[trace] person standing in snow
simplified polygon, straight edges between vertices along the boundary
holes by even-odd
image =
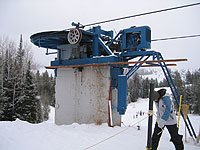
[[[170,98],[170,97],[166,95],[166,89],[160,89],[158,92],[154,91],[154,95],[153,99],[155,102],[155,103],[157,110],[157,118],[155,126],[154,131],[152,138],[152,150],[157,150],[160,138],[165,127],[166,126],[171,137],[171,140],[169,141],[173,142],[174,146],[175,146],[176,150],[183,150],[184,148],[183,141],[182,143],[182,138],[183,136],[178,134],[177,121],[173,103]]]

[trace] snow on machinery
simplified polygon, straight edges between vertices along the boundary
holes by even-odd
[[[110,88],[112,90],[117,88],[118,93],[117,96],[118,100],[117,105],[117,110],[121,116],[125,113],[127,105],[127,81],[140,67],[145,66],[160,66],[162,69],[171,89],[177,104],[178,105],[179,98],[180,96],[174,84],[165,62],[181,61],[185,61],[185,59],[168,60],[164,60],[160,53],[149,49],[151,49],[151,31],[150,27],[146,26],[136,27],[135,26],[119,31],[120,32],[113,37],[113,31],[108,31],[102,30],[100,26],[97,26],[87,30],[84,30],[84,26],[79,23],[78,24],[72,23],[73,28],[68,30],[58,31],[43,32],[34,34],[30,37],[32,42],[37,46],[47,48],[47,54],[53,54],[48,52],[48,49],[57,49],[57,59],[51,62],[51,66],[45,68],[55,69],[55,75],[58,68],[78,68],[80,72],[84,67],[93,66],[110,66],[110,76],[111,84]],[[189,125],[186,123],[188,129],[191,136],[192,136],[192,131],[196,139],[196,136],[189,118],[187,120]],[[139,59],[137,61],[133,61],[135,57]],[[124,69],[128,69],[127,73],[125,73]],[[131,67],[130,64],[134,64]],[[181,112],[182,116],[184,114]]]

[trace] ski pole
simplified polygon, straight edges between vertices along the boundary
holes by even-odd
[[[151,139],[152,133],[152,129],[153,115],[149,115],[148,120],[148,131],[147,144],[146,149],[149,150],[147,149],[152,149],[152,137]],[[153,112],[153,103],[154,91],[153,93],[154,89],[154,84],[152,83],[150,83],[150,88],[149,103],[149,112]]]

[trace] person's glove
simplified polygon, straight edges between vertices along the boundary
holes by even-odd
[[[158,127],[162,129],[164,128],[166,121],[161,118],[156,122],[158,123]]]

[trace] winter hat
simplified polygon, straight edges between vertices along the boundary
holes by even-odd
[[[158,92],[154,91],[153,94],[153,101],[156,100],[158,100],[160,96]]]
[[[162,98],[166,93],[166,89],[161,89],[157,91],[159,93],[159,97],[158,100]]]

